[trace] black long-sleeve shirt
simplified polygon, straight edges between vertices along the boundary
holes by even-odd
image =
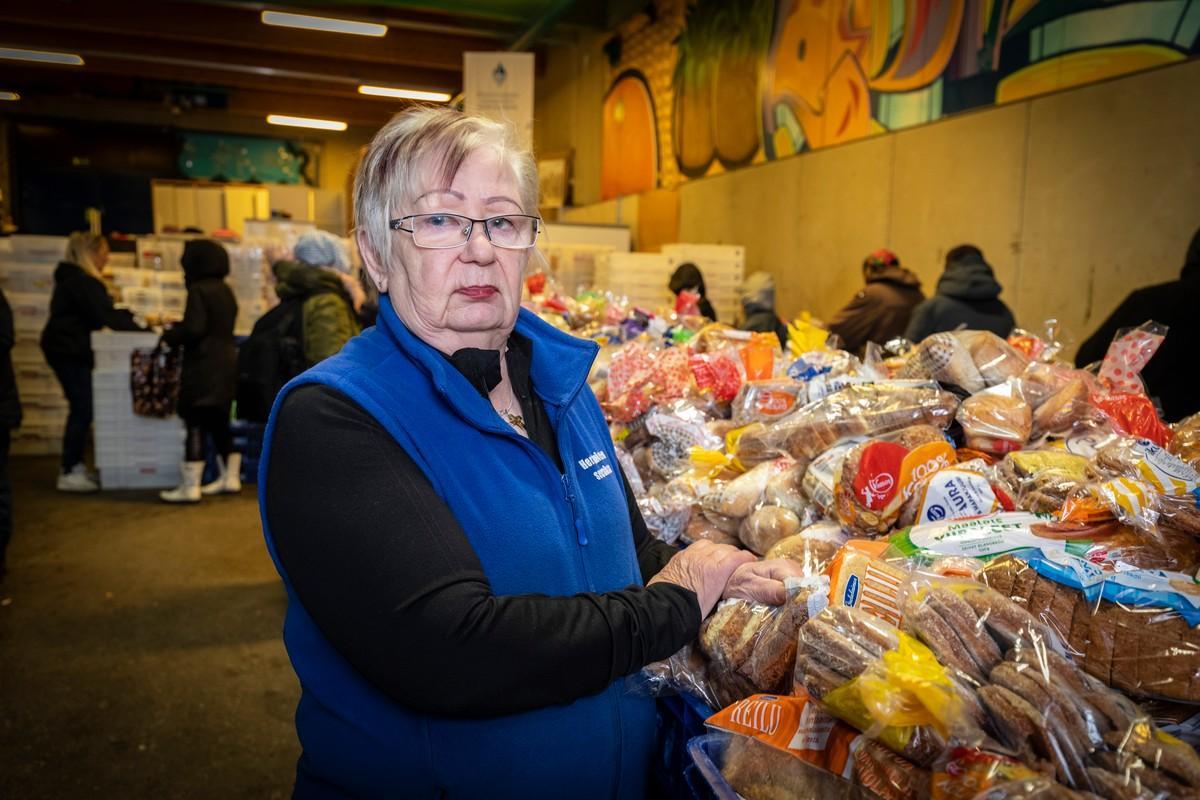
[[[295,389],[284,402],[275,428],[265,495],[267,516],[279,558],[301,603],[339,653],[380,690],[404,706],[427,713],[469,717],[501,715],[566,702],[601,691],[614,680],[676,651],[697,635],[701,615],[694,592],[665,583],[598,594],[552,597],[539,595],[495,596],[465,533],[418,466],[377,421],[344,394],[322,385]],[[530,387],[520,348],[509,347],[510,376],[533,440],[557,461],[559,456],[542,407]],[[644,580],[659,571],[675,550],[650,536],[626,486],[638,560]],[[451,359],[471,379],[472,365]]]

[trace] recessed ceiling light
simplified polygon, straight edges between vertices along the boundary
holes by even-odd
[[[418,90],[367,85],[359,85],[358,92],[365,95],[394,98],[431,101],[436,102],[447,102],[452,98],[449,93]]]
[[[385,36],[388,29],[386,25],[341,19],[274,11],[262,11],[261,18],[263,23],[270,25],[338,33],[380,37]]]
[[[69,65],[84,65],[84,60],[78,55],[68,53],[0,47],[0,58],[18,60]]]
[[[276,125],[310,128],[326,130],[343,131],[347,129],[347,123],[340,121],[275,114],[271,114],[266,117],[268,123]]]
[[[9,91],[0,91],[0,101],[15,101],[20,99],[20,95],[18,93]]]

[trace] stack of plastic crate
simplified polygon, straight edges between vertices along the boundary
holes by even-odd
[[[611,292],[615,295],[625,297],[634,305],[650,311],[660,307],[672,305],[673,301],[668,285],[670,277],[679,262],[674,256],[662,254],[612,252],[602,254],[596,260],[595,285],[599,290]]]
[[[744,280],[745,266],[745,248],[741,246],[705,244],[677,243],[662,245],[662,254],[671,256],[676,264],[693,263],[699,268],[704,277],[707,298],[714,308],[721,322],[732,324],[741,316],[740,291]]]
[[[605,245],[564,244],[548,243],[540,247],[548,262],[550,274],[554,277],[562,291],[573,296],[583,289],[589,288],[594,285],[596,278],[597,262],[613,252],[615,248]]]
[[[234,293],[238,306],[238,313],[235,325],[235,334],[241,336],[248,335],[256,321],[278,301],[274,291],[274,281],[267,258],[268,244],[260,241],[248,241],[240,244],[225,244],[230,260],[230,274],[227,280]]]
[[[45,455],[60,453],[62,435],[67,413],[67,405],[55,376],[43,357],[39,342],[41,332],[46,323],[54,281],[54,270],[64,255],[67,241],[65,237],[19,235],[0,239],[0,283],[13,313],[15,341],[12,353],[13,366],[23,410],[23,424],[14,434],[10,451],[16,455]]]
[[[142,417],[133,414],[130,381],[131,357],[134,349],[151,349],[157,344],[159,334],[103,331],[92,333],[92,346],[96,359],[96,367],[93,373],[93,396],[95,423],[95,458],[103,489],[163,488],[179,483],[185,431],[181,421],[176,415],[165,419]]]

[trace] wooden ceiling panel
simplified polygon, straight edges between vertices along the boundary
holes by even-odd
[[[461,52],[468,50],[493,49],[498,45],[494,38],[392,29],[385,37],[361,37],[272,26],[261,23],[258,9],[150,0],[124,0],[119,3],[82,3],[65,0],[46,0],[36,3],[0,3],[0,39],[18,39],[20,30],[34,27],[43,28],[51,35],[79,32],[93,39],[96,47],[111,50],[115,41],[124,45],[141,38],[140,46],[156,52],[181,44],[215,47],[224,52],[243,48],[246,54],[334,57],[342,61],[422,67],[454,72],[461,69]]]

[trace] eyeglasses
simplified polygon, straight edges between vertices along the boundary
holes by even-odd
[[[534,246],[540,230],[540,218],[529,215],[505,215],[482,219],[475,219],[459,215],[444,213],[410,215],[389,221],[389,229],[411,233],[416,246],[433,249],[447,249],[463,246],[469,241],[476,223],[483,223],[487,239],[495,246],[510,249],[526,249]],[[405,227],[406,222],[410,222],[410,227]]]

